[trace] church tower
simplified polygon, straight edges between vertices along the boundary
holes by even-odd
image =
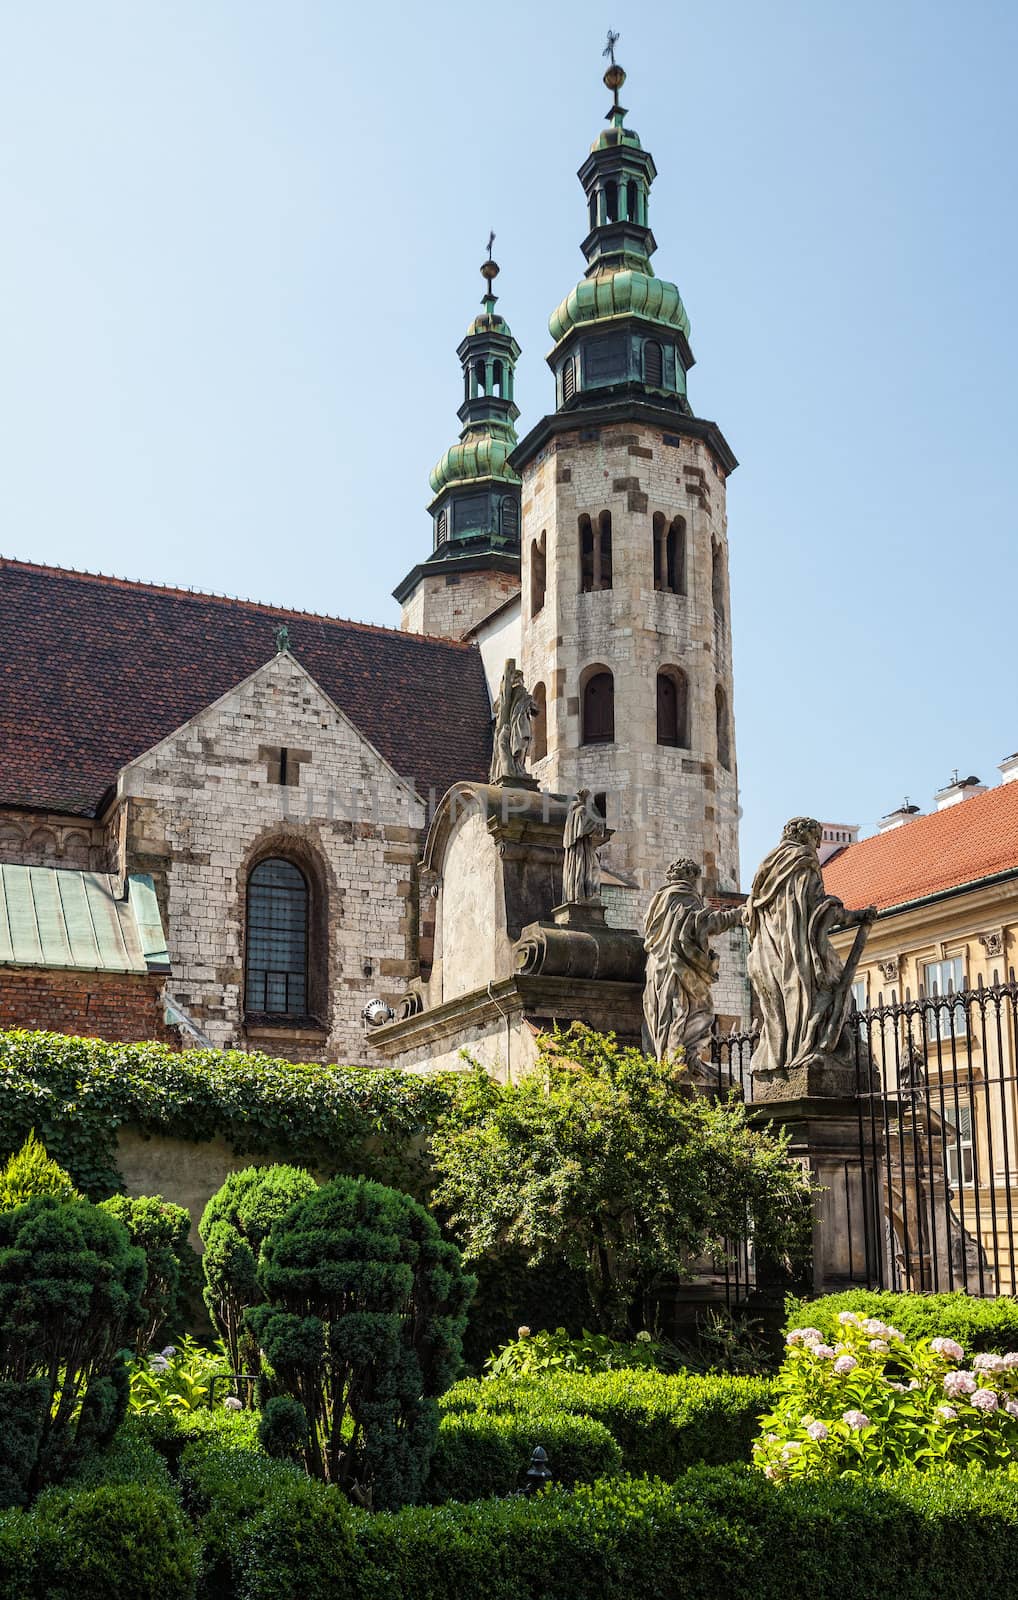
[[[725,498],[727,477],[738,463],[717,425],[694,416],[687,398],[687,375],[693,364],[689,321],[676,285],[655,276],[650,259],[656,247],[649,223],[649,193],[657,172],[618,99],[626,74],[615,62],[612,36],[604,81],[614,96],[607,123],[578,172],[587,199],[586,274],[550,316],[556,409],[531,430],[510,459],[522,480],[522,668],[540,709],[531,767],[546,791],[603,795],[609,824],[616,830],[603,862],[620,882],[622,916],[634,927],[672,859],[690,855],[702,866],[705,891],[714,894],[739,888],[737,801]]]
[[[433,549],[427,561],[414,567],[393,593],[402,607],[401,628],[411,632],[459,638],[519,590],[520,556],[520,478],[508,460],[518,441],[514,426],[520,412],[514,401],[514,373],[520,350],[505,319],[496,312],[493,285],[500,269],[491,256],[492,235],[481,271],[485,284],[481,313],[473,320],[457,350],[463,373],[463,402],[457,413],[463,426],[459,441],[447,450],[431,473]]]

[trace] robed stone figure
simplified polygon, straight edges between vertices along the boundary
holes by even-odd
[[[527,759],[533,735],[533,719],[540,709],[525,685],[523,675],[513,659],[507,659],[499,693],[494,710],[495,725],[493,752],[489,777],[492,783],[523,778],[528,780]]]
[[[696,1067],[701,1046],[710,1033],[714,1017],[712,986],[719,972],[719,957],[709,944],[710,938],[737,925],[743,919],[742,909],[714,910],[707,907],[699,888],[700,867],[694,861],[683,858],[669,866],[665,885],[652,898],[645,919],[646,976],[644,993],[645,1049],[661,1061],[683,1050],[687,1066]]]
[[[590,803],[590,790],[580,789],[571,801],[564,828],[563,899],[565,903],[600,901],[600,865],[597,852],[610,836],[604,818]]]
[[[823,830],[815,819],[799,817],[786,823],[781,843],[765,857],[756,874],[746,910],[750,947],[747,968],[759,1011],[760,1035],[752,1059],[754,1073],[771,1070],[782,1074],[829,1065],[850,1072],[853,1059],[852,1039],[846,1027],[852,1003],[851,985],[875,908],[853,911],[825,891],[818,853]],[[829,940],[832,929],[853,926],[858,928],[854,947],[844,966]]]

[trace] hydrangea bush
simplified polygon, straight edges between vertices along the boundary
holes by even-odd
[[[1018,1449],[1018,1350],[1004,1355],[977,1353],[968,1362],[962,1344],[947,1336],[907,1341],[897,1329],[879,1319],[844,1310],[838,1315],[839,1337],[832,1345],[815,1326],[791,1329],[786,1340],[787,1356],[777,1380],[778,1401],[771,1413],[761,1419],[763,1432],[754,1444],[754,1461],[772,1481],[814,1476],[878,1474],[909,1465],[925,1470],[943,1463],[990,1468],[1014,1463]]]

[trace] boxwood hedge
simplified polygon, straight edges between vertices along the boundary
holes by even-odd
[[[968,1353],[983,1351],[1003,1354],[1018,1349],[1018,1298],[1001,1296],[993,1299],[980,1299],[960,1291],[938,1294],[914,1294],[886,1291],[851,1290],[814,1299],[789,1300],[786,1306],[786,1331],[797,1326],[816,1326],[830,1342],[838,1332],[837,1313],[847,1310],[889,1322],[909,1340],[943,1335],[957,1339]]]

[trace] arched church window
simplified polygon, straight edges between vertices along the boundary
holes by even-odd
[[[627,219],[638,223],[638,187],[635,180],[630,180],[627,184]]]
[[[600,581],[596,586],[603,589],[610,589],[612,585],[612,520],[610,511],[604,510],[599,514],[598,529],[600,536],[599,567]],[[597,548],[594,556],[598,555]]]
[[[589,223],[589,227],[592,232],[597,225],[597,198],[596,191],[592,191],[589,196],[588,203]]]
[[[568,403],[575,395],[575,361],[570,357],[563,366],[563,401]]]
[[[479,397],[485,396],[486,392],[486,383],[485,364],[483,360],[477,360],[474,364],[475,395]]]
[[[689,748],[688,709],[688,681],[684,672],[676,667],[664,667],[657,674],[657,744],[683,748]]]
[[[258,863],[249,876],[247,894],[247,933],[245,1006],[248,1014],[275,1016],[302,1016],[307,1014],[309,888],[303,874],[295,864],[282,858],[268,858]]]
[[[531,600],[530,613],[532,618],[538,615],[544,606],[546,590],[546,530],[542,530],[540,537],[531,541],[530,554],[530,596]]]
[[[727,700],[723,687],[718,683],[715,693],[716,715],[716,745],[718,762],[726,770],[731,770],[731,753],[730,724]]]
[[[669,522],[664,513],[658,512],[653,515],[652,527],[655,589],[678,594],[685,594],[685,550],[686,538],[685,523],[683,517],[675,517]]]
[[[612,524],[610,510],[600,512],[595,522],[588,514],[581,514],[578,520],[580,567],[580,592],[588,592],[612,588]]]
[[[599,667],[591,670],[590,675],[585,678],[582,691],[582,720],[581,741],[584,745],[613,742],[615,737],[614,722],[614,686],[612,674],[608,669]]]
[[[496,359],[493,364],[493,394],[499,397],[503,397],[503,365],[501,360]]]
[[[655,340],[647,340],[644,345],[644,381],[648,386],[660,388],[663,384],[663,360],[661,344]]]
[[[532,691],[535,704],[537,708],[532,718],[532,740],[530,750],[530,758],[535,761],[543,758],[547,753],[547,701],[545,685],[539,682]]]
[[[618,220],[618,185],[614,180],[610,180],[605,184],[606,207],[606,217],[608,222],[612,223]]]
[[[725,617],[724,594],[725,589],[723,560],[721,548],[717,541],[712,541],[712,564],[711,581],[712,599],[716,620],[720,625],[724,624]]]

